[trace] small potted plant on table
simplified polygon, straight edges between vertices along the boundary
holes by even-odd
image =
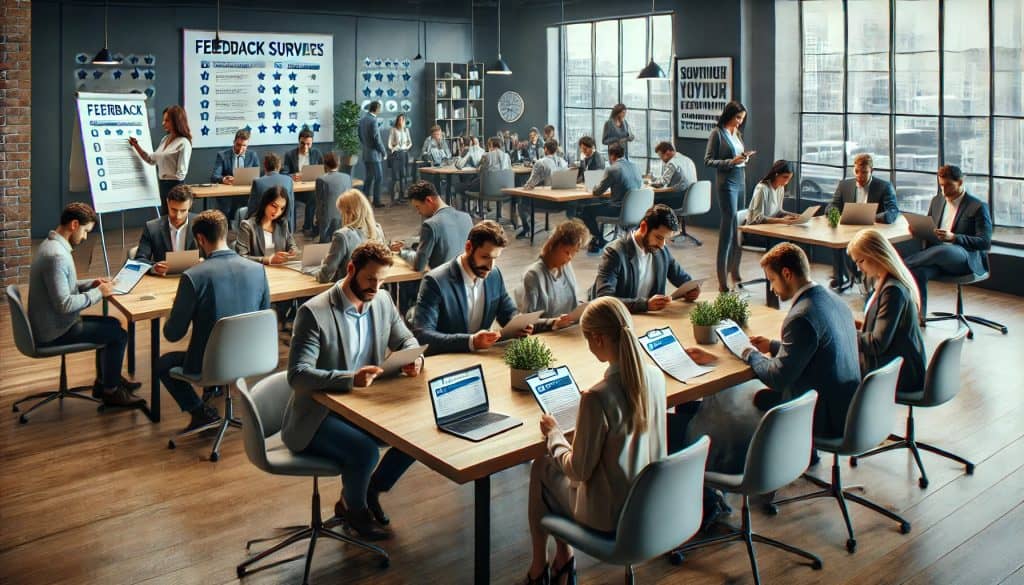
[[[538,336],[527,336],[512,341],[505,350],[504,361],[510,367],[511,385],[514,390],[530,390],[524,379],[536,372],[549,368],[554,359],[550,350]]]

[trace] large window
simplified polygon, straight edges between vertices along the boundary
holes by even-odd
[[[644,170],[658,173],[660,161],[654,152],[654,145],[663,140],[671,141],[673,136],[671,80],[646,81],[637,79],[637,75],[650,59],[651,34],[654,42],[654,58],[668,75],[672,67],[672,15],[665,14],[651,17],[606,20],[568,24],[556,28],[561,31],[561,55],[549,55],[549,60],[556,60],[560,68],[562,83],[559,116],[565,153],[570,162],[578,160],[577,146],[579,138],[586,135],[594,137],[604,157],[607,153],[601,142],[602,130],[613,106],[621,102],[627,106],[627,121],[636,138],[629,146],[629,157]]]
[[[1024,245],[1024,56],[1024,0],[801,0],[801,105],[799,131],[800,196],[817,202],[830,199],[840,179],[852,177],[852,158],[861,151],[873,154],[876,174],[893,181],[901,209],[923,213],[937,190],[935,174],[939,164],[958,164],[967,175],[967,190],[990,203],[996,240]]]

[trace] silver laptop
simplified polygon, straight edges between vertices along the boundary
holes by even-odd
[[[576,181],[578,173],[574,170],[560,170],[552,172],[550,180],[550,185],[552,189],[558,189],[562,190],[569,189],[576,189],[577,185]]]
[[[199,250],[185,250],[187,251],[169,252],[166,255],[165,261],[168,267],[167,274],[179,274],[192,267],[200,262]]]
[[[817,213],[821,206],[816,205],[812,205],[806,209],[798,216],[793,220],[792,225],[798,225],[807,224],[810,220]]]
[[[321,164],[316,165],[307,165],[302,168],[300,174],[300,181],[314,181],[321,176],[325,174],[325,167]]]
[[[931,216],[907,212],[902,213],[908,222],[910,231],[913,236],[918,239],[932,244],[936,244],[940,243],[935,233],[937,226]]]
[[[877,203],[845,203],[843,209],[840,221],[841,225],[873,225],[875,222],[875,217],[877,209]]]
[[[234,185],[239,186],[248,186],[252,184],[254,180],[260,176],[260,167],[243,167],[234,169],[233,173],[234,179]]]
[[[448,373],[430,380],[428,384],[436,424],[442,431],[476,442],[524,424],[521,420],[502,414],[489,411],[489,405],[486,386],[481,365],[478,364],[464,369]]]
[[[331,243],[325,243],[321,244],[307,244],[302,250],[301,260],[295,261],[285,262],[282,266],[307,274],[314,274],[319,271],[323,260],[329,250]]]
[[[599,184],[603,177],[605,172],[604,170],[589,170],[584,172],[584,185],[587,191],[592,191]]]

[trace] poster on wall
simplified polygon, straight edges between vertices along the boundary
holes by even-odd
[[[315,142],[333,142],[333,35],[291,33],[287,34],[252,32],[220,32],[218,43],[215,31],[184,29],[183,55],[184,73],[184,105],[193,132],[193,148],[230,147],[237,129],[247,128],[251,134],[250,145],[294,144],[300,131],[307,127],[315,132]]]
[[[676,58],[675,63],[675,88],[677,137],[706,139],[711,131],[716,127],[718,118],[725,106],[732,98],[732,61],[728,56],[718,58]]]

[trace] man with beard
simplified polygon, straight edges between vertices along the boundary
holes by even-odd
[[[617,239],[605,248],[598,270],[591,297],[612,296],[619,298],[629,309],[631,313],[639,313],[662,310],[672,301],[671,297],[665,294],[667,280],[677,287],[692,279],[671,254],[666,244],[679,228],[678,221],[672,209],[665,205],[659,204],[649,208],[636,230]],[[693,301],[700,295],[699,285],[684,296],[687,301]]]
[[[487,349],[500,339],[500,333],[489,330],[495,319],[504,327],[518,312],[516,305],[507,293],[501,273],[494,264],[508,242],[501,226],[492,220],[484,220],[470,230],[463,254],[432,270],[425,276],[419,290],[412,330],[421,343],[431,345],[427,354],[470,352]],[[520,337],[532,334],[533,326],[529,325],[517,333]]]
[[[66,206],[61,214],[60,223],[40,245],[31,263],[28,312],[34,338],[39,346],[68,345],[79,343],[94,343],[104,345],[97,353],[96,373],[97,380],[93,387],[93,396],[101,399],[106,406],[136,407],[144,404],[144,400],[130,393],[142,386],[121,377],[121,368],[127,344],[127,334],[117,319],[108,316],[80,315],[81,311],[114,294],[114,286],[107,278],[78,280],[72,250],[86,240],[97,221],[97,216],[88,204],[76,202]]]
[[[295,453],[309,453],[335,460],[342,470],[343,492],[335,507],[336,516],[343,518],[363,538],[376,541],[390,536],[375,524],[386,525],[391,521],[379,504],[379,493],[388,491],[415,459],[391,447],[377,466],[379,443],[368,434],[315,400],[315,392],[348,392],[354,387],[367,387],[384,372],[378,365],[383,363],[387,352],[418,346],[416,339],[404,324],[389,294],[378,289],[394,259],[387,247],[375,241],[367,241],[355,248],[348,265],[345,279],[301,305],[296,318],[288,363],[288,381],[294,391],[284,416],[281,439]],[[417,376],[423,366],[423,357],[401,369],[408,376]]]

